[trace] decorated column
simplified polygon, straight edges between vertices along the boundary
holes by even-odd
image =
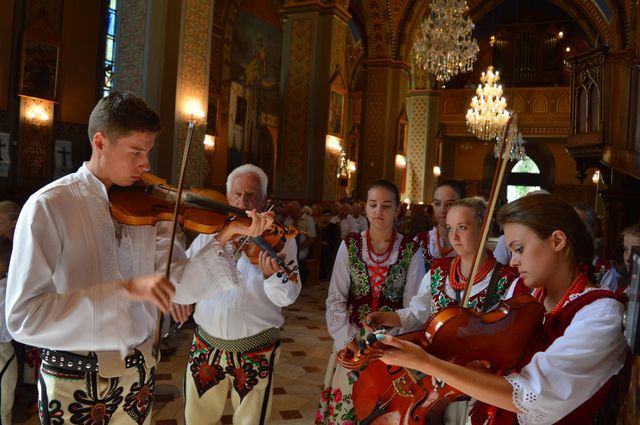
[[[284,8],[285,20],[284,24],[282,81],[281,86],[283,99],[282,126],[278,151],[277,171],[274,192],[276,197],[316,200],[328,200],[339,199],[337,175],[341,149],[345,149],[346,127],[345,123],[348,86],[346,71],[346,48],[347,26],[350,16],[347,11],[348,1],[286,1]]]

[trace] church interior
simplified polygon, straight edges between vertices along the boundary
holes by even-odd
[[[331,207],[336,201],[365,201],[368,187],[380,178],[395,182],[407,211],[430,204],[437,182],[452,178],[465,182],[467,195],[488,197],[496,165],[496,134],[489,136],[470,130],[468,110],[478,87],[490,67],[497,72],[507,111],[518,121],[520,155],[509,160],[501,200],[508,202],[531,190],[543,189],[571,204],[584,203],[594,207],[600,221],[601,251],[610,257],[620,244],[620,232],[640,219],[640,4],[629,0],[466,0],[477,50],[467,64],[443,77],[430,71],[417,48],[433,49],[422,34],[433,0],[0,0],[0,199],[22,204],[42,186],[79,168],[91,155],[86,125],[95,103],[111,91],[131,92],[145,100],[160,116],[162,128],[150,157],[151,173],[177,184],[188,128],[193,124],[192,144],[185,176],[187,186],[224,191],[228,173],[246,162],[260,166],[268,175],[270,199]],[[313,271],[296,304],[285,309],[283,351],[276,379],[272,423],[312,424],[331,342],[323,316],[328,278]],[[182,370],[192,329],[185,329],[167,340],[176,350],[160,367],[154,424],[184,423],[180,408]],[[29,410],[30,397],[17,395],[15,423],[37,423],[37,414]]]

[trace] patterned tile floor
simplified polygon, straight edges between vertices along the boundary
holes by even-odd
[[[270,424],[293,425],[305,425],[313,423],[328,356],[331,350],[332,341],[326,330],[324,311],[328,281],[311,285],[305,285],[297,302],[284,310],[285,322],[281,335],[282,349],[274,380],[274,398]],[[162,359],[157,374],[157,388],[152,423],[159,425],[173,425],[184,424],[183,411],[182,385],[188,351],[190,347],[193,329],[184,329],[167,339],[168,344],[176,349],[175,353]],[[33,401],[36,389],[32,386],[19,387],[14,408],[14,424],[27,425],[38,424],[37,414],[33,413]],[[231,408],[228,402],[221,424],[231,424]]]

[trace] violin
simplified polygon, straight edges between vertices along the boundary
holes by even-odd
[[[435,357],[461,365],[466,365],[473,361],[481,361],[493,373],[509,372],[516,369],[527,353],[529,345],[542,329],[545,308],[529,294],[522,294],[501,302],[491,311],[484,313],[456,306],[446,308],[430,318],[422,330],[397,336],[397,338],[413,342]],[[366,370],[367,373],[356,373],[357,379],[353,386],[354,409],[356,417],[362,424],[441,424],[444,412],[449,403],[467,398],[463,393],[435,378],[400,367],[387,365],[377,359],[384,344],[377,341],[359,354],[344,349],[337,355],[337,363],[350,370]]]
[[[140,181],[129,187],[114,186],[109,193],[110,210],[113,217],[119,222],[129,225],[154,225],[161,221],[174,221],[174,209],[177,198],[177,189],[171,186],[164,179],[145,172]],[[245,224],[250,224],[251,220],[244,210],[228,205],[225,195],[213,190],[194,188],[182,192],[177,221],[184,229],[207,234],[216,233],[222,230],[233,220],[239,220]],[[293,261],[286,264],[276,253],[282,250],[287,239],[297,236],[296,229],[290,229],[275,221],[272,226],[260,236],[252,238],[241,247],[253,265],[258,263],[260,252],[264,251],[277,260],[285,276],[285,281],[294,277],[298,266],[292,267]]]

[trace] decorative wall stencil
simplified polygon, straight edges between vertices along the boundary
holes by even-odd
[[[427,110],[429,95],[412,95],[408,100],[408,114],[410,118],[410,127],[408,135],[409,139],[407,157],[407,187],[406,192],[413,201],[427,201],[424,198],[425,158],[426,140],[427,136],[426,131],[428,108]]]
[[[204,111],[207,107],[206,98],[208,94],[206,90],[209,75],[206,72],[207,63],[202,59],[208,56],[208,37],[202,35],[211,32],[209,25],[209,17],[213,6],[209,0],[187,0],[184,15],[184,32],[182,41],[183,45],[181,60],[182,67],[179,71],[178,79],[180,100],[177,102],[184,102],[189,99],[197,102]],[[201,185],[204,167],[203,142],[207,123],[198,122],[194,130],[190,155],[185,178],[185,183],[189,185]],[[177,126],[177,135],[178,139],[174,159],[174,175],[178,175],[179,165],[181,160],[188,127],[187,118],[180,114],[181,119]],[[178,104],[177,108],[183,113],[184,105]]]
[[[26,17],[25,19],[26,27],[36,26],[43,22],[51,29],[59,34],[61,28],[62,14],[62,0],[28,0],[27,3]]]
[[[366,117],[365,122],[368,123],[365,132],[365,143],[366,147],[363,151],[363,160],[360,169],[362,172],[361,188],[367,188],[372,183],[383,176],[384,162],[384,146],[386,134],[385,131],[386,115],[388,68],[371,66],[368,71],[367,82],[367,92],[368,104],[366,110]]]
[[[390,22],[389,11],[387,8],[387,2],[373,1],[364,2],[364,6],[366,10],[367,18],[367,37],[369,42],[368,55],[369,59],[382,58],[389,58],[391,55],[391,43],[389,43],[390,33]]]
[[[287,124],[283,139],[282,151],[287,153],[282,159],[282,168],[278,168],[282,172],[283,192],[298,193],[303,186],[304,180],[305,144],[308,139],[307,131],[309,88],[309,82],[311,66],[311,42],[313,31],[313,21],[308,18],[297,18],[292,22],[291,37],[290,58],[288,68],[289,79],[286,94],[286,102],[285,117]]]
[[[147,4],[147,0],[119,0],[118,5],[120,12],[118,16],[120,20],[119,27],[119,39],[127,42],[116,42],[117,56],[117,70],[114,74],[117,91],[128,91],[142,96],[142,86],[144,70],[144,58],[145,42],[146,24]]]

